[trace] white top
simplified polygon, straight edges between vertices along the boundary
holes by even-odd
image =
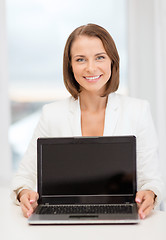
[[[146,101],[128,97],[113,93],[109,95],[106,110],[105,117],[104,136],[113,136],[134,135],[136,136],[137,150],[137,184],[138,190],[151,190],[157,195],[156,202],[156,206],[160,203],[163,194],[164,188],[158,168],[157,140],[148,102]],[[11,197],[17,204],[16,197],[16,193],[23,189],[31,189],[36,191],[37,179],[37,137],[63,137],[82,136],[81,129],[81,114],[79,101],[69,97],[67,99],[48,104],[43,107],[42,113],[40,119],[28,148],[20,164],[18,171],[13,180],[12,185],[12,192]]]

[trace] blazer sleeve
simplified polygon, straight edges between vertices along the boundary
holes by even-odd
[[[45,107],[43,107],[42,113],[32,138],[27,149],[26,153],[25,153],[23,158],[20,163],[19,168],[17,172],[13,178],[11,186],[11,197],[13,201],[17,204],[19,204],[18,199],[17,201],[17,196],[21,190],[26,189],[37,191],[36,187],[37,181],[37,138],[42,137],[47,137],[49,136],[48,131],[48,127],[45,110]]]
[[[157,197],[155,203],[157,207],[163,198],[164,186],[161,175],[160,176],[159,166],[158,145],[157,137],[151,115],[149,103],[145,101],[140,112],[141,113],[138,120],[139,124],[138,123],[137,146],[137,172],[138,186],[138,190],[151,190],[155,193]]]

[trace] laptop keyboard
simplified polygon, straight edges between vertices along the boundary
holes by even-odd
[[[39,214],[111,214],[109,213],[114,214],[120,213],[120,214],[124,213],[128,213],[128,214],[132,213],[132,206],[130,205],[49,205],[46,206],[41,206],[38,208],[36,213]]]

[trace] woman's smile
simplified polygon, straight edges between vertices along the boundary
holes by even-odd
[[[95,83],[96,82],[101,78],[102,74],[101,75],[93,76],[84,76],[85,79],[89,82]]]

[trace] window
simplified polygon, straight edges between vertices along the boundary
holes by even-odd
[[[86,0],[79,2],[76,0],[63,0],[59,1],[55,0],[14,0],[6,0],[7,4],[7,19],[8,41],[9,77],[10,83],[9,90],[11,102],[12,118],[12,122],[9,134],[13,155],[13,168],[16,169],[31,137],[39,117],[42,105],[56,99],[63,98],[69,94],[63,84],[62,64],[63,58],[63,51],[68,35],[77,27],[84,24],[91,23],[99,24],[108,30],[115,41],[120,55],[120,91],[126,91],[127,87],[127,61],[126,16],[126,0],[100,0],[92,1]]]

